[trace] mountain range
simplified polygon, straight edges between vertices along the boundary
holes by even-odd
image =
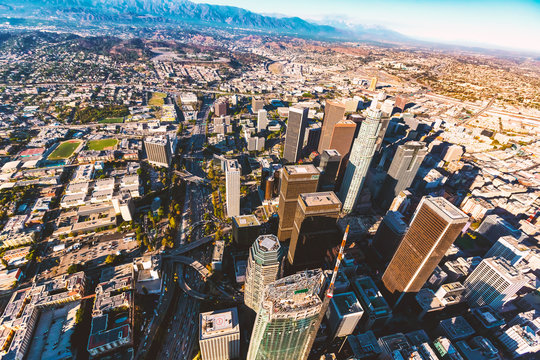
[[[83,26],[87,24],[97,25],[101,22],[109,24],[128,25],[145,25],[189,23],[217,27],[226,27],[269,32],[274,33],[326,39],[383,41],[388,40],[403,40],[408,39],[399,33],[380,28],[372,29],[359,26],[352,27],[334,26],[309,22],[297,17],[289,17],[267,16],[259,14],[237,7],[196,3],[186,0],[29,0],[0,0],[0,17],[14,19],[54,22],[71,22]]]

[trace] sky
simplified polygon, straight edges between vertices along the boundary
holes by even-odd
[[[540,0],[509,0],[503,1],[465,0],[330,0],[191,0],[202,3],[236,6],[262,14],[280,14],[288,16],[297,16],[307,20],[322,22],[330,19],[370,26],[382,26],[419,40],[423,40],[463,45],[480,46],[487,48],[499,48],[534,51],[540,53]]]

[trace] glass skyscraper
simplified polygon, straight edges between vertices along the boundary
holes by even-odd
[[[318,320],[322,307],[322,302],[318,295],[324,280],[321,268],[302,272],[277,280],[266,287],[251,337],[247,360],[272,360],[295,359],[299,360],[306,359],[310,351],[311,338],[316,336]]]
[[[365,181],[366,175],[377,146],[377,140],[382,123],[381,118],[382,114],[380,110],[369,108],[367,111],[367,117],[362,123],[357,137],[354,142],[350,155],[349,162],[347,166],[339,195],[339,197],[343,204],[343,212],[349,213],[353,210]]]
[[[250,250],[246,272],[246,276],[244,300],[245,304],[256,312],[259,311],[262,294],[266,286],[280,277],[282,268],[281,264],[282,254],[282,250],[278,238],[274,235],[260,235],[253,244]]]

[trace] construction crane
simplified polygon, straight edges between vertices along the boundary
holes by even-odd
[[[347,225],[340,247],[340,248],[335,264],[331,280],[326,290],[326,292],[322,302],[321,310],[318,318],[311,331],[309,338],[309,342],[305,352],[302,360],[306,360],[309,356],[312,347],[322,320],[328,308],[330,301],[333,297],[334,286],[337,275],[340,265],[348,235],[349,229],[349,225]]]

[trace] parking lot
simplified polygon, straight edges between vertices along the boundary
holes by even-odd
[[[75,264],[84,264],[86,270],[102,265],[107,256],[112,254],[128,256],[138,255],[139,249],[136,239],[122,238],[104,241],[93,241],[90,239],[83,244],[77,243],[63,250],[52,253],[51,257],[58,259],[58,266],[53,267],[47,275],[50,277],[65,273],[70,265]]]

